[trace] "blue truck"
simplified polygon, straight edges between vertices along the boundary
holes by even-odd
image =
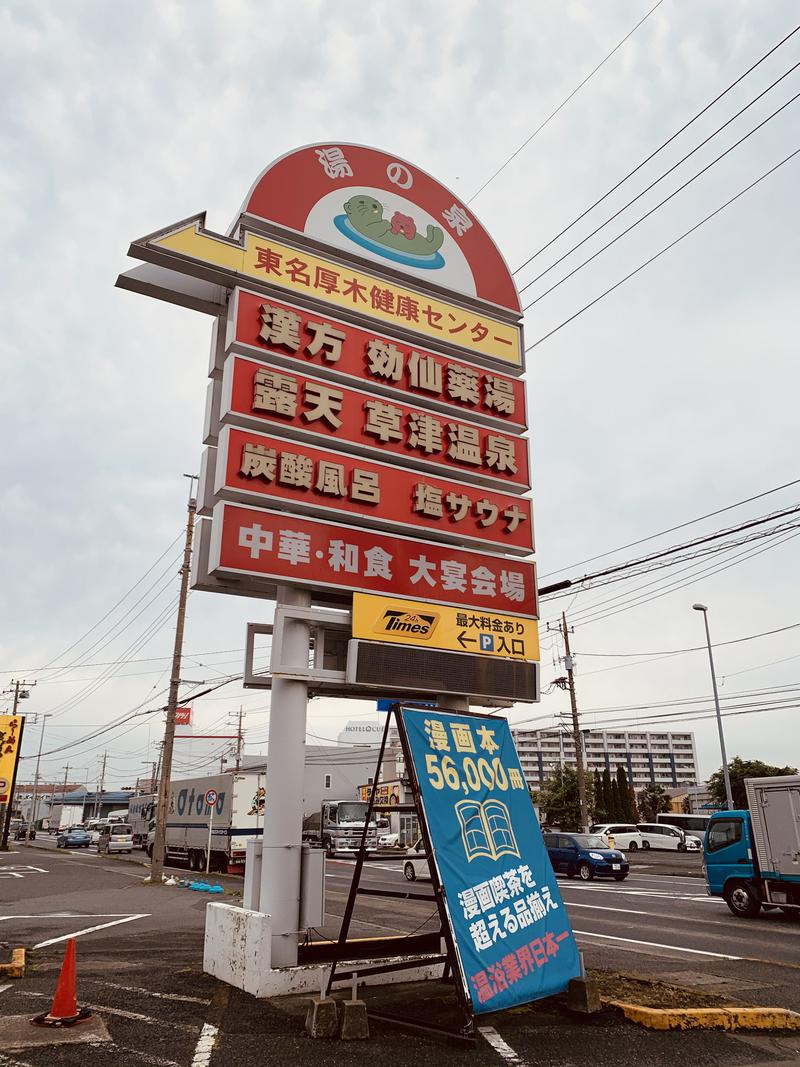
[[[741,918],[754,918],[764,909],[777,908],[800,919],[800,776],[787,776],[744,780],[749,810],[720,811],[709,820],[704,843],[704,863],[709,895],[723,897],[732,913]]]

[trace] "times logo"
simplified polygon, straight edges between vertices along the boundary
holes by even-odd
[[[376,632],[380,634],[409,635],[422,639],[429,638],[433,633],[440,618],[436,613],[426,614],[389,609],[385,611],[375,627]]]

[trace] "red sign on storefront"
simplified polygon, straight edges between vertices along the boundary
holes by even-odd
[[[261,427],[266,423],[301,433],[346,448],[349,442],[372,452],[390,453],[412,462],[447,468],[447,473],[469,479],[474,476],[525,489],[529,484],[527,439],[411,407],[369,393],[343,387],[321,379],[262,364],[233,354],[225,363],[220,415],[223,421]]]
[[[400,597],[515,614],[536,617],[538,612],[534,563],[331,523],[220,502],[214,506],[209,567],[211,575],[293,582],[319,589],[384,593]]]
[[[489,542],[503,549],[525,553],[533,551],[530,501],[524,499],[436,478],[415,471],[301,443],[227,426],[220,435],[214,490],[216,494],[267,498],[274,506],[316,511],[334,511],[344,519],[395,524],[399,527],[420,527],[428,534],[455,540]]]
[[[275,353],[342,375],[352,376],[370,385],[405,393],[407,401],[427,400],[490,417],[523,429],[526,424],[524,385],[519,379],[429,351],[341,321],[326,314],[320,315],[297,306],[238,289],[234,293],[227,342]]]

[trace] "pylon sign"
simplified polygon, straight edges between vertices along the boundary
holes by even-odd
[[[266,167],[249,192],[238,216],[226,235],[210,231],[201,213],[134,241],[129,253],[145,263],[117,280],[124,287],[214,315],[199,509],[201,527],[193,574],[194,588],[271,597],[279,584],[302,584],[323,602],[349,602],[354,592],[402,597],[481,612],[523,617],[528,631],[538,617],[526,420],[521,309],[513,279],[497,247],[474,215],[445,187],[418,167],[376,149],[346,144],[317,144],[291,152]]]
[[[16,714],[11,716],[0,716],[0,804],[7,805],[11,804],[14,783],[20,754],[20,745],[24,722],[24,717]],[[4,827],[0,826],[0,838]]]

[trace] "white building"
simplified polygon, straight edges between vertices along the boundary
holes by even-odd
[[[582,732],[586,768],[590,772],[597,770],[601,773],[607,768],[614,775],[618,766],[624,767],[629,783],[637,790],[655,783],[671,790],[681,785],[694,785],[697,781],[697,763],[693,733],[585,730]],[[536,789],[561,765],[575,767],[575,749],[571,730],[562,729],[534,730],[517,729],[512,731],[524,774],[529,786]]]
[[[355,745],[380,745],[384,730],[384,723],[376,719],[371,720],[349,720],[344,728],[338,735],[338,744]]]

